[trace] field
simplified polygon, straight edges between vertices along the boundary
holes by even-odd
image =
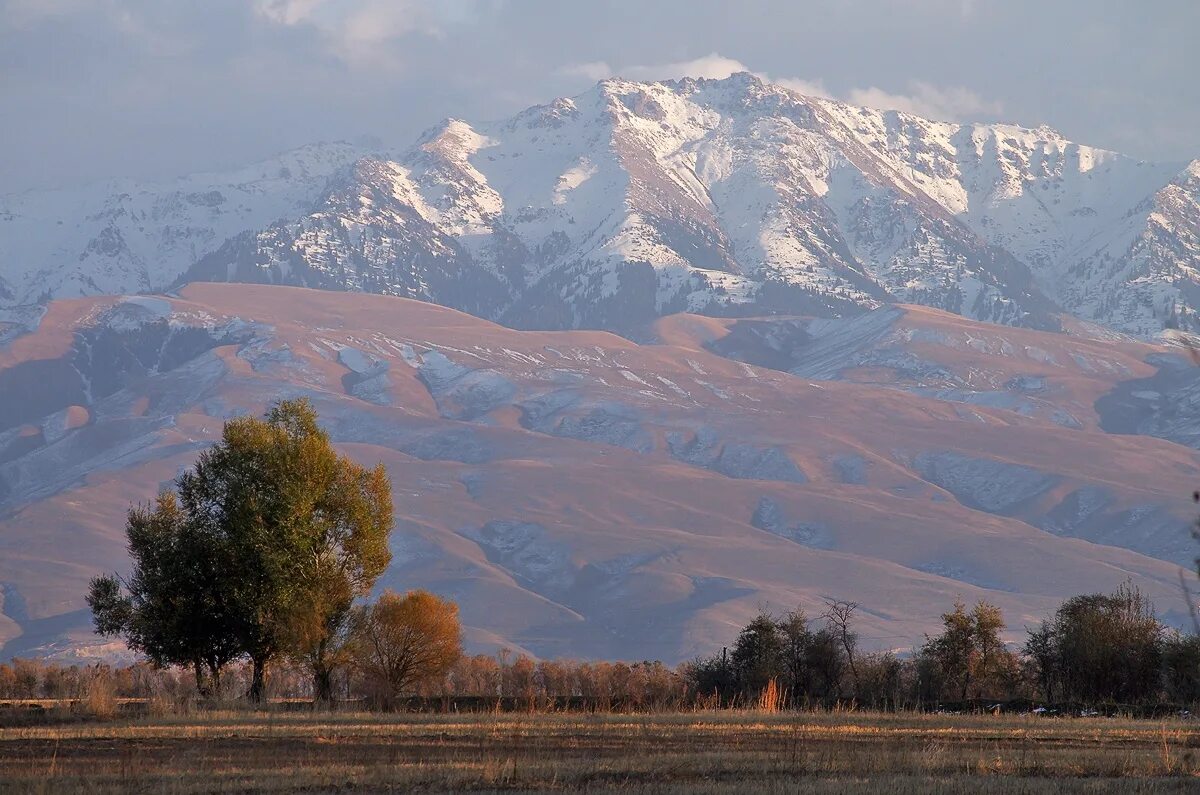
[[[901,794],[924,792],[1056,793],[1061,791],[1175,793],[1200,791],[1200,729],[1192,721],[998,716],[885,715],[868,713],[770,714],[731,711],[664,714],[392,714],[231,711],[102,721],[62,720],[0,728],[0,790],[7,792],[129,792],[526,791],[615,791],[633,793],[832,792]]]

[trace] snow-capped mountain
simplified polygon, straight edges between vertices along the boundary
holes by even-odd
[[[400,295],[446,304],[518,327],[636,328],[658,315],[683,310],[713,314],[845,314],[891,301],[925,304],[986,321],[1056,329],[1061,313],[1146,337],[1169,325],[1196,327],[1200,295],[1200,164],[1152,164],[1068,141],[1050,128],[952,124],[801,95],[744,73],[726,79],[645,83],[609,79],[576,97],[531,108],[505,121],[473,125],[453,119],[429,131],[415,146],[379,157],[328,147],[304,180],[255,180],[255,209],[214,221],[200,209],[160,214],[105,195],[100,213],[89,209],[31,212],[20,208],[65,206],[61,193],[0,201],[0,217],[19,216],[25,223],[0,222],[0,307],[58,295],[143,289],[196,280],[268,282]],[[177,188],[140,193],[175,209],[208,192]],[[55,236],[59,215],[67,226],[89,218],[87,240]]]
[[[27,192],[0,197],[0,308],[37,304],[53,299],[102,294],[120,294],[162,289],[203,256],[243,230],[260,229],[277,220],[307,212],[333,175],[365,153],[346,143],[310,145],[228,173],[196,174],[163,184],[142,184],[122,179],[74,189]]]

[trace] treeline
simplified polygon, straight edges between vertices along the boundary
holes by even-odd
[[[676,669],[657,661],[632,663],[600,661],[540,660],[503,651],[495,655],[461,656],[439,676],[423,678],[386,704],[377,699],[378,692],[367,673],[352,663],[340,668],[333,684],[334,702],[342,705],[464,709],[519,709],[663,710],[690,708],[695,702],[682,666]],[[42,660],[19,659],[0,665],[0,700],[80,701],[84,706],[122,699],[153,701],[159,709],[170,710],[202,704],[230,704],[241,700],[252,678],[252,667],[246,662],[235,662],[227,667],[219,691],[198,692],[192,672],[176,667],[163,668],[146,661],[122,668],[105,665],[64,665]],[[286,661],[272,667],[263,692],[266,700],[310,702],[315,696],[307,670]]]
[[[339,703],[425,709],[508,709],[657,710],[745,707],[769,710],[854,706],[877,709],[975,708],[996,703],[1147,706],[1200,704],[1200,637],[1182,634],[1159,623],[1151,604],[1134,586],[1123,586],[1113,593],[1072,597],[1037,627],[1028,628],[1024,644],[1011,648],[1000,639],[1006,624],[999,609],[982,601],[970,608],[958,603],[942,617],[942,629],[908,655],[860,651],[854,603],[832,602],[812,620],[799,610],[776,616],[764,613],[750,620],[727,649],[671,668],[658,661],[634,662],[540,660],[503,651],[495,656],[444,654],[436,666],[422,668],[417,653],[431,635],[405,649],[393,644],[394,657],[380,657],[369,644],[338,658],[325,696]],[[0,666],[0,699],[76,699],[104,704],[104,695],[152,700],[161,705],[238,699],[254,680],[253,665],[246,661],[229,664],[218,689],[201,690],[185,669],[144,663],[114,670],[105,666],[68,667],[19,659]],[[273,667],[263,696],[282,699],[319,700],[309,668],[294,658]],[[383,597],[394,608],[406,603],[407,617],[395,615],[385,624],[411,636],[411,615],[438,612],[417,603],[434,596]]]
[[[758,703],[769,708],[852,702],[875,708],[929,708],[942,703],[1017,702],[1144,705],[1167,702],[1179,704],[1200,704],[1200,636],[1182,634],[1160,623],[1151,604],[1137,588],[1126,584],[1113,593],[1076,596],[1067,600],[1056,613],[1028,632],[1022,646],[1010,649],[1001,638],[1007,624],[999,608],[982,601],[970,608],[960,602],[942,617],[943,630],[903,658],[889,652],[861,653],[853,623],[857,604],[833,601],[816,621],[798,610],[779,617],[760,614],[742,629],[732,647],[684,666],[684,674],[699,699],[708,693],[715,703]]]

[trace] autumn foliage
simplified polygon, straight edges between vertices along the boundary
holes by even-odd
[[[386,706],[423,683],[443,678],[462,654],[461,635],[457,605],[425,591],[417,590],[402,596],[388,590],[375,602],[357,610],[353,619],[352,640],[353,655],[373,697]]]

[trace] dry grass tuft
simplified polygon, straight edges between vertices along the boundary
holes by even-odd
[[[769,714],[775,714],[779,712],[784,702],[784,694],[778,686],[776,678],[772,677],[768,681],[759,697],[758,706],[759,711]]]
[[[95,719],[106,720],[111,719],[117,715],[118,705],[115,686],[110,677],[103,675],[94,675],[86,683],[83,695],[79,702],[78,707],[82,715]]]

